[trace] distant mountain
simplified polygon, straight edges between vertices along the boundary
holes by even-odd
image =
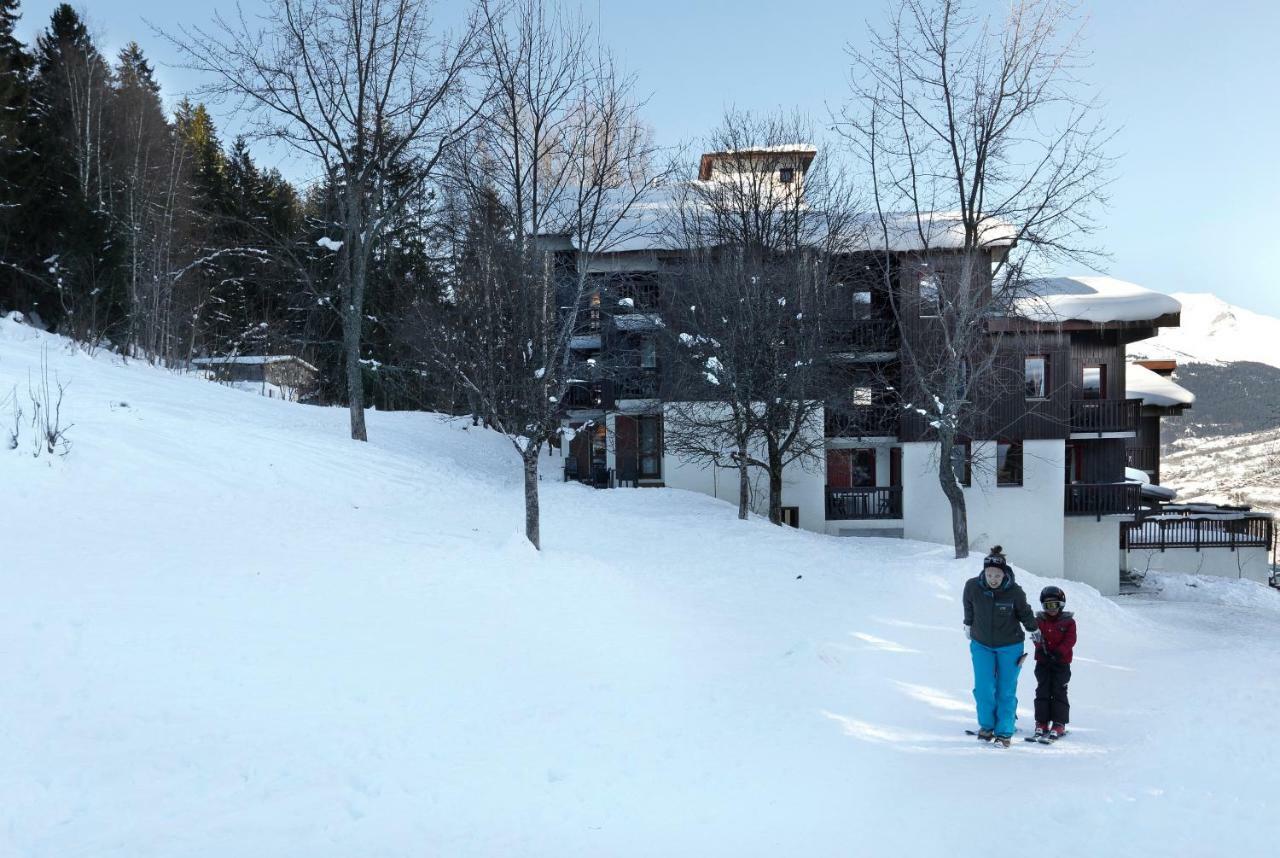
[[[1181,327],[1162,329],[1159,337],[1132,344],[1129,348],[1130,358],[1174,359],[1181,363],[1221,364],[1240,362],[1253,362],[1280,368],[1280,318],[1260,314],[1228,303],[1211,293],[1174,293],[1173,297],[1182,303]]]
[[[1179,363],[1173,379],[1196,395],[1196,404],[1181,417],[1163,420],[1162,482],[1179,491],[1179,500],[1245,504],[1280,512],[1280,319],[1234,306],[1209,293],[1174,293],[1183,306],[1180,327],[1163,329],[1158,337],[1130,345],[1129,358],[1173,359]]]

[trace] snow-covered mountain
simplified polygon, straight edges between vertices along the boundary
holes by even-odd
[[[0,319],[0,442],[17,426],[17,448],[0,443],[0,517],[6,539],[0,569],[0,728],[6,755],[0,778],[0,855],[55,856],[346,858],[366,855],[531,856],[991,855],[993,842],[1033,844],[1045,835],[1045,809],[1070,824],[1072,849],[1083,855],[1266,855],[1274,845],[1272,797],[1280,793],[1280,747],[1272,740],[1280,687],[1270,666],[1280,632],[1280,598],[1254,582],[1168,577],[1160,594],[1111,602],[1084,585],[1062,582],[1083,628],[1074,663],[1072,734],[1059,745],[995,751],[962,735],[973,724],[971,671],[958,600],[975,561],[953,561],[948,548],[903,540],[841,539],[736,520],[733,506],[699,494],[660,489],[599,491],[559,481],[553,459],[542,491],[544,552],[523,541],[518,460],[503,438],[425,413],[369,413],[370,443],[348,441],[345,412],[267,399],[99,352],[92,357],[52,336]],[[65,456],[34,455],[30,423],[44,363],[66,392],[61,413],[71,447]],[[1024,671],[1020,727],[1028,729],[1033,682]],[[1018,570],[1029,594],[1050,582]]]
[[[1130,345],[1129,357],[1177,360],[1176,381],[1196,395],[1196,405],[1180,418],[1163,421],[1162,483],[1179,490],[1179,500],[1241,503],[1280,512],[1280,454],[1276,451],[1280,432],[1280,319],[1241,308],[1208,293],[1174,293],[1182,304],[1181,327],[1162,329],[1158,337]]]
[[[1210,293],[1174,293],[1173,297],[1182,303],[1181,327],[1162,329],[1159,336],[1133,344],[1129,348],[1130,358],[1176,359],[1180,364],[1199,363],[1218,364],[1247,361],[1280,367],[1280,319],[1235,306]]]

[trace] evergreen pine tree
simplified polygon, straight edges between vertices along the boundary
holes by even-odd
[[[0,0],[0,312],[9,309],[30,310],[40,297],[43,285],[32,271],[22,208],[27,196],[25,183],[32,166],[30,153],[25,144],[33,60],[14,32],[19,17],[18,0]]]

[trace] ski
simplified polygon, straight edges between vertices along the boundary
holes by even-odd
[[[1067,734],[1063,732],[1062,736],[1054,737],[1047,736],[1043,737],[1030,736],[1024,737],[1024,741],[1048,745],[1053,744]]]

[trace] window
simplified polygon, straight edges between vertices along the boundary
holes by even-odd
[[[1084,399],[1106,399],[1106,365],[1088,365],[1083,368],[1082,386]]]
[[[872,296],[870,291],[855,291],[853,294],[853,318],[856,320],[867,320],[872,318]]]
[[[1024,358],[1025,397],[1029,399],[1044,399],[1047,395],[1047,370],[1048,358],[1044,355],[1031,355]]]
[[[791,184],[794,180],[794,168],[789,167],[779,168],[779,182],[785,184]]]
[[[1023,446],[1021,441],[999,441],[997,445],[997,486],[1021,486],[1023,482]]]
[[[859,449],[826,450],[827,486],[834,489],[869,488],[876,486],[876,450],[869,448]]]
[[[971,442],[966,439],[956,439],[951,452],[951,461],[953,473],[958,484],[962,486],[967,487],[971,485],[972,462],[971,457]]]
[[[940,316],[940,284],[938,276],[933,274],[927,274],[919,280],[919,314],[921,318]]]
[[[656,345],[654,339],[649,337],[644,337],[640,343],[640,364],[642,368],[649,369],[656,368]]]
[[[785,506],[780,508],[781,520],[782,524],[795,528],[799,528],[799,508],[795,506]]]
[[[854,407],[871,407],[874,403],[874,394],[873,389],[869,386],[857,386],[852,389],[851,402]]]
[[[661,426],[659,417],[637,417],[639,457],[639,476],[643,479],[659,479],[661,475]]]

